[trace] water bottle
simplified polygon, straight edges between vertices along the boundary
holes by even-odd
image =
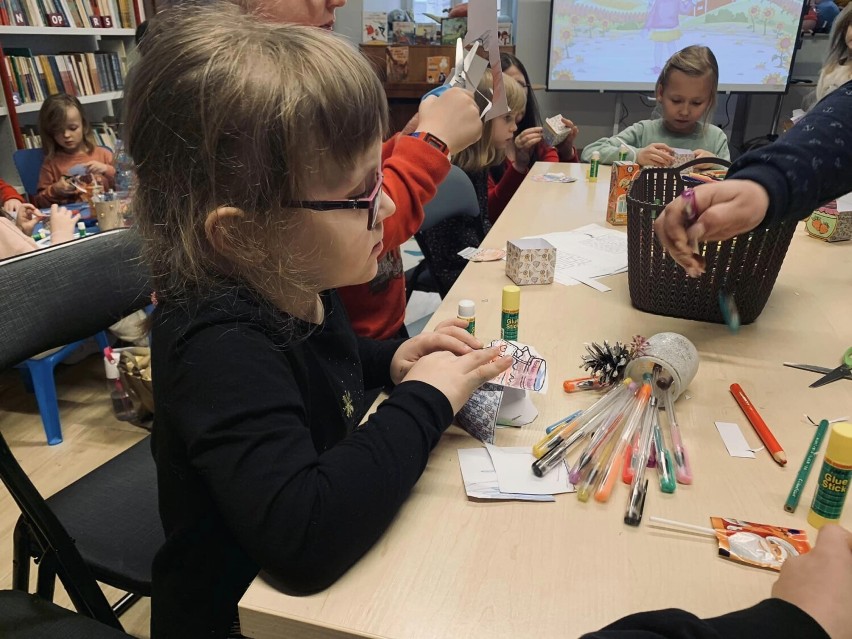
[[[114,165],[116,170],[115,181],[117,195],[121,199],[129,197],[133,189],[135,177],[133,164],[131,159],[126,152],[123,141],[117,139],[114,157]]]

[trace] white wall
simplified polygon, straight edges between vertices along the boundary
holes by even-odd
[[[616,101],[615,94],[576,92],[547,92],[542,90],[536,94],[544,118],[559,113],[571,118],[580,129],[577,146],[583,146],[601,137],[612,135]],[[518,0],[518,17],[515,33],[516,52],[527,68],[533,83],[544,84],[546,77],[550,0]],[[744,140],[768,134],[777,100],[776,96],[756,95],[751,97]],[[807,38],[802,49],[798,52],[793,75],[816,80],[827,45],[827,36]],[[359,43],[363,0],[349,0],[346,6],[338,10],[335,30]],[[651,116],[651,108],[644,106],[636,94],[623,94],[623,101],[629,112],[622,127]],[[784,96],[782,106],[782,121],[788,117],[794,108],[798,108],[809,89],[792,87],[789,94]],[[719,107],[713,121],[720,126],[726,123],[725,107],[726,96],[719,95]],[[728,112],[732,122],[738,96],[733,96],[728,105]],[[730,133],[730,125],[725,130]]]

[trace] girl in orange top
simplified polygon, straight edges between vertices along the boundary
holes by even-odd
[[[89,122],[78,99],[67,94],[57,94],[48,97],[44,102],[39,114],[39,125],[45,157],[41,170],[34,205],[43,208],[55,203],[66,204],[81,201],[84,192],[72,182],[69,176],[72,168],[81,167],[86,171],[82,181],[95,181],[108,190],[114,188],[115,170],[112,165],[113,155],[111,151],[97,145]]]

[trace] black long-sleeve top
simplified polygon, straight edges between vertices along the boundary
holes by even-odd
[[[283,589],[297,593],[317,592],[331,584],[368,550],[385,530],[424,469],[430,452],[454,417],[448,400],[432,386],[418,382],[400,383],[364,426],[356,429],[355,416],[365,388],[389,383],[390,362],[401,341],[381,342],[355,337],[335,293],[323,294],[325,322],[313,328],[271,308],[245,289],[227,289],[187,307],[162,304],[155,313],[152,343],[154,392],[156,405],[153,446],[158,472],[160,510],[167,539],[153,566],[152,638],[225,637],[236,614],[238,601],[260,569],[267,570]]]
[[[821,100],[792,128],[783,136],[771,144],[742,155],[732,166],[728,174],[728,179],[748,179],[763,185],[770,197],[770,203],[763,225],[770,225],[788,219],[800,219],[828,201],[852,191],[852,82],[847,82]]]

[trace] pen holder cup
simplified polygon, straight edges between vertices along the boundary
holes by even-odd
[[[640,381],[645,373],[652,373],[655,364],[659,364],[663,370],[663,377],[668,376],[672,379],[671,388],[672,400],[676,401],[693,380],[698,370],[699,360],[698,352],[690,340],[680,334],[671,332],[666,332],[653,335],[648,340],[643,355],[631,361],[626,367],[625,376]]]
[[[730,162],[717,158],[700,158],[673,169],[647,168],[632,182],[627,198],[628,252],[628,277],[631,302],[637,309],[655,314],[718,323],[725,323],[719,300],[720,293],[733,296],[743,325],[751,323],[759,316],[767,302],[798,223],[794,219],[768,228],[761,228],[722,242],[708,242],[699,245],[699,252],[703,255],[706,265],[705,273],[697,278],[690,278],[678,264],[670,258],[653,233],[653,222],[669,202],[673,201],[685,188],[680,172],[697,164],[717,164],[729,166]]]
[[[95,202],[94,206],[100,230],[105,231],[117,228],[121,228],[125,226],[121,208],[121,202],[116,199],[111,201]]]

